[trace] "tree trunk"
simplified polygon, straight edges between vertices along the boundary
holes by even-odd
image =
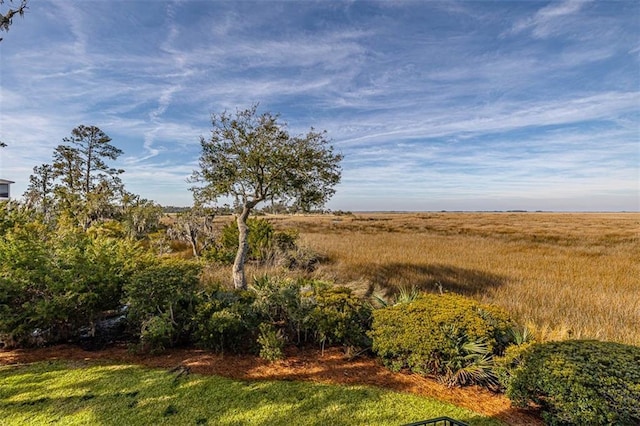
[[[238,244],[238,248],[234,262],[232,276],[235,289],[247,290],[247,287],[244,266],[248,250],[248,231],[247,220],[251,211],[251,207],[246,204],[244,204],[242,213],[236,219],[239,233]]]
[[[186,224],[187,231],[190,245],[191,245],[192,249],[193,256],[196,258],[199,258],[198,244],[197,239],[197,231],[192,228],[191,224]]]

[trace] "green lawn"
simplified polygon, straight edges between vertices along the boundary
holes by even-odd
[[[167,424],[176,425],[371,425],[396,425],[441,416],[448,416],[475,425],[502,425],[498,421],[440,401],[365,386],[339,386],[297,382],[273,381],[239,381],[213,376],[190,375],[181,377],[163,370],[154,370],[131,365],[82,365],[60,362],[42,362],[29,365],[0,367],[0,425],[80,424],[85,425],[117,425],[122,426]]]

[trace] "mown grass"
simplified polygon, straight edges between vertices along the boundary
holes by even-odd
[[[276,425],[398,425],[418,420],[446,415],[474,425],[498,425],[502,423],[459,407],[426,398],[363,386],[342,386],[297,382],[242,382],[214,376],[189,375],[180,377],[163,370],[153,370],[131,365],[85,365],[60,362],[42,362],[29,365],[0,367],[0,425],[37,425],[54,423],[61,425],[156,425],[160,424],[183,425],[243,425],[247,424]]]
[[[316,271],[316,276],[351,286],[363,293],[396,291],[400,287],[414,286],[429,291],[456,291],[504,307],[533,330],[538,339],[545,341],[572,338],[593,338],[640,345],[640,213],[452,213],[362,214],[339,216],[275,216],[268,219],[279,228],[292,228],[300,230],[304,244],[326,254],[331,261]]]

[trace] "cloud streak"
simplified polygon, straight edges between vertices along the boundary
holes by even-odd
[[[187,1],[120,2],[115,9],[108,1],[59,3],[43,0],[3,44],[0,116],[0,138],[11,145],[1,153],[0,174],[17,182],[15,194],[23,191],[32,167],[50,160],[53,148],[79,124],[98,124],[125,153],[119,165],[127,170],[124,182],[163,204],[190,203],[185,179],[197,165],[200,137],[209,135],[210,113],[247,107],[257,101],[262,109],[281,113],[293,133],[303,133],[310,127],[327,130],[336,148],[345,154],[343,182],[331,207],[355,210],[370,208],[381,210],[399,205],[438,209],[438,200],[447,205],[486,208],[485,199],[504,206],[521,194],[559,208],[563,196],[568,200],[564,208],[589,205],[588,199],[606,200],[606,193],[616,194],[616,207],[637,208],[638,142],[640,67],[637,53],[640,34],[633,17],[640,15],[640,7],[634,2],[487,3],[467,2],[444,3],[416,2],[387,3],[239,2],[196,3]],[[609,205],[594,203],[589,209],[606,209]]]

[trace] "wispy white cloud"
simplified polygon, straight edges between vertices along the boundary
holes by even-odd
[[[602,93],[574,99],[556,99],[544,102],[539,101],[529,102],[502,101],[475,107],[459,108],[454,105],[440,111],[432,110],[430,115],[425,115],[425,111],[418,109],[412,112],[405,111],[391,119],[392,125],[387,124],[385,112],[372,114],[364,120],[360,119],[357,123],[347,124],[335,123],[332,127],[345,146],[378,143],[385,143],[390,139],[395,141],[452,136],[464,136],[511,131],[524,128],[569,124],[594,120],[613,120],[621,114],[637,111],[640,100],[640,93],[614,93]]]
[[[566,18],[574,15],[589,3],[584,0],[566,0],[559,2],[553,2],[537,11],[533,16],[521,19],[516,22],[511,29],[511,33],[516,34],[529,29],[536,38],[545,38],[559,31],[564,31],[563,26]]]
[[[2,154],[2,171],[23,182],[33,166],[49,160],[53,149],[78,124],[97,124],[126,152],[121,160],[127,183],[164,203],[190,199],[185,179],[197,165],[199,137],[209,135],[209,113],[246,107],[260,101],[261,109],[280,112],[294,134],[312,127],[327,129],[335,147],[346,154],[340,193],[389,199],[448,198],[516,197],[520,190],[542,198],[546,192],[557,197],[623,188],[630,201],[639,158],[636,147],[640,100],[637,51],[639,31],[630,17],[640,12],[636,3],[620,1],[621,12],[606,2],[504,3],[447,2],[343,3],[222,2],[213,5],[186,1],[121,2],[116,9],[111,2],[43,2],[47,8],[32,8],[28,22],[16,29],[17,41],[0,46],[4,49],[0,90],[0,138],[11,144]]]

